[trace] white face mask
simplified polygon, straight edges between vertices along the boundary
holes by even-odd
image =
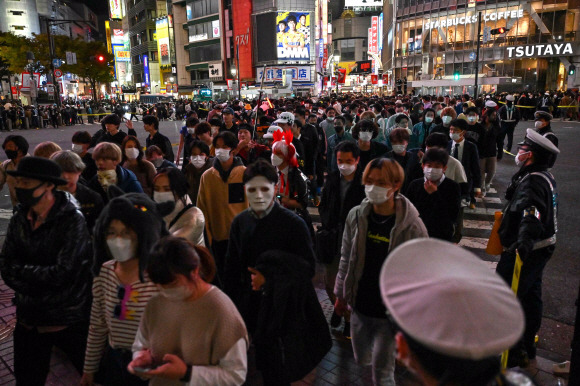
[[[257,176],[248,181],[245,185],[246,196],[250,206],[255,212],[263,212],[270,206],[273,201],[275,192],[275,184],[270,181],[266,178],[262,176]]]
[[[432,117],[425,117],[425,123],[430,123],[432,122],[434,118]]]
[[[355,172],[357,165],[355,164],[340,164],[339,163],[338,168],[340,172],[343,176],[350,176],[351,174]]]
[[[468,122],[475,122],[477,121],[477,117],[475,116],[468,116]]]
[[[400,154],[399,155],[405,152],[406,150],[407,145],[392,145],[393,152],[396,154]]]
[[[541,130],[539,129],[543,128],[544,123],[541,121],[535,121],[535,127],[536,131]]]
[[[359,133],[359,139],[364,142],[370,142],[372,138],[373,133],[372,132],[362,131],[360,132]]]
[[[232,150],[226,149],[216,149],[215,152],[216,158],[221,162],[227,162],[230,158],[230,151]]]
[[[451,134],[450,135],[451,139],[456,142],[458,142],[459,141],[461,136],[460,135],[459,133],[453,133]]]
[[[190,135],[193,135],[195,131],[195,128],[189,128],[188,126],[187,131]]]
[[[378,205],[382,204],[391,198],[392,194],[388,195],[392,188],[387,188],[381,187],[374,185],[365,185],[365,192],[366,196],[372,204]]]
[[[187,299],[192,295],[192,291],[189,288],[182,286],[171,288],[159,288],[161,295],[170,300],[178,301]]]
[[[72,151],[76,153],[77,154],[81,154],[83,151],[83,146],[80,144],[74,144],[73,142],[72,147]]]
[[[271,159],[271,161],[272,165],[276,167],[280,165],[284,162],[284,159],[281,157],[275,154],[272,154]]]
[[[425,167],[424,170],[424,175],[426,179],[430,181],[435,182],[440,180],[443,174],[443,169],[439,168],[433,168]]]
[[[442,119],[443,124],[447,125],[452,121],[452,117],[450,116],[443,116]]]
[[[520,156],[523,155],[528,154],[530,152],[528,151],[529,152],[519,153],[517,154],[515,158],[515,162],[518,167],[520,167],[526,162],[522,160],[521,161]]]
[[[195,168],[199,169],[205,165],[206,161],[206,156],[200,155],[196,156],[192,156],[191,158],[191,162]]]
[[[154,201],[158,203],[166,202],[170,201],[174,203],[175,199],[173,192],[169,191],[170,192],[160,192],[154,191],[153,193],[153,197]]]
[[[137,158],[139,154],[139,150],[136,148],[126,148],[125,150],[125,154],[128,159],[132,160],[137,159]]]
[[[117,237],[106,239],[109,250],[115,261],[121,262],[125,262],[132,258],[134,254],[133,251],[132,239]]]

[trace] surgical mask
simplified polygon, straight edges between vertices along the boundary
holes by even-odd
[[[374,185],[365,185],[365,194],[371,203],[378,205],[382,204],[391,198],[392,194],[389,195],[389,191],[393,188],[387,188],[381,187]]]
[[[536,131],[537,131],[542,128],[543,128],[544,123],[541,121],[535,121],[535,127]]]
[[[392,145],[392,148],[394,153],[399,155],[405,152],[407,146],[405,145]]]
[[[443,116],[442,119],[443,124],[448,125],[452,121],[452,117],[450,116]]]
[[[420,114],[424,114],[423,113],[424,110],[418,110],[419,115]]]
[[[173,193],[172,191],[166,192],[160,192],[154,191],[153,194],[153,198],[155,202],[159,203],[171,201],[171,202],[175,202],[175,198]]]
[[[271,159],[271,161],[272,165],[276,167],[280,165],[284,162],[284,159],[281,157],[275,154],[272,154]]]
[[[273,201],[275,193],[275,184],[270,181],[266,178],[262,176],[257,176],[248,181],[245,185],[246,196],[251,209],[256,212],[263,212],[270,206]]]
[[[437,116],[440,116],[442,111],[443,110],[439,110],[436,112]]]
[[[424,170],[424,175],[426,179],[430,181],[435,182],[440,180],[443,174],[443,169],[439,168],[432,168],[426,167]]]
[[[340,172],[343,176],[349,176],[353,173],[354,173],[357,167],[357,165],[355,164],[340,164],[339,163],[338,168]]]
[[[430,123],[432,122],[434,118],[432,117],[425,117],[425,121],[426,123]]]
[[[477,121],[477,117],[475,116],[470,116],[467,118],[469,122],[475,122]]]
[[[450,134],[451,139],[456,142],[458,142],[460,138],[461,137],[459,133],[454,133]]]
[[[130,239],[119,237],[114,237],[106,240],[109,250],[115,261],[121,262],[125,262],[129,260],[133,257],[133,251],[132,240]]]
[[[195,128],[191,128],[189,127],[188,126],[187,131],[190,135],[193,135],[195,131]]]
[[[136,148],[126,148],[125,150],[125,154],[128,159],[132,160],[137,159],[137,158],[139,154],[139,150]]]
[[[46,191],[38,197],[34,197],[33,194],[35,190],[44,184],[43,182],[33,188],[28,189],[20,188],[15,188],[16,197],[19,203],[27,207],[33,207],[39,202],[46,192]]]
[[[226,149],[216,149],[215,152],[216,158],[221,162],[227,162],[230,158],[230,151],[232,150]]]
[[[406,123],[400,123],[396,125],[398,126],[396,127],[403,128],[404,128],[404,129],[408,127],[408,124]]]
[[[515,162],[518,167],[521,167],[524,163],[525,161],[520,160],[520,156],[523,155],[527,154],[530,152],[528,151],[529,152],[519,153],[517,154],[515,158]]]
[[[151,161],[154,165],[156,168],[160,168],[162,165],[164,160],[163,158],[160,158],[156,159],[152,161]]]
[[[18,156],[18,151],[14,150],[5,150],[6,155],[8,159],[13,160],[17,158]]]
[[[329,122],[333,122],[334,118],[335,117],[327,117],[327,121]]]
[[[196,156],[192,156],[191,158],[191,162],[195,168],[199,169],[205,165],[206,161],[206,156],[200,155]]]
[[[373,133],[364,131],[360,132],[359,133],[359,139],[364,142],[370,142],[372,138]]]
[[[171,288],[160,288],[160,294],[166,298],[170,300],[176,300],[174,301],[184,300],[188,298],[192,295],[192,292],[189,288],[182,286]]]
[[[83,151],[83,146],[80,144],[74,144],[73,142],[72,147],[72,151],[77,154],[81,154]]]

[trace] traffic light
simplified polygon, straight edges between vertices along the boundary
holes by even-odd
[[[504,34],[510,31],[508,30],[511,30],[504,27],[500,27],[500,28],[493,29],[490,31],[491,35],[495,35]]]
[[[460,79],[460,75],[459,71],[455,71],[453,77],[453,79],[457,81],[458,80]]]
[[[571,64],[569,67],[568,74],[569,75],[575,75],[575,65]]]
[[[99,63],[103,63],[105,61],[105,57],[102,55],[97,55],[96,58]]]

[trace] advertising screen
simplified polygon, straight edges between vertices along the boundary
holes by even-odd
[[[158,44],[159,64],[162,66],[171,65],[171,56],[169,34],[169,24],[167,18],[161,18],[156,21],[156,35]]]
[[[148,55],[143,54],[143,63],[144,69],[143,82],[146,86],[150,86],[151,84],[150,79],[149,64]]]
[[[121,0],[109,0],[110,14],[110,18],[113,19],[122,19],[122,17]]]
[[[310,49],[311,45],[310,26],[310,14],[301,12],[278,12],[276,20],[277,59],[302,60],[310,60]]]

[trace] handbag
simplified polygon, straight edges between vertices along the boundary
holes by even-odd
[[[338,232],[336,229],[328,230],[323,228],[319,228],[316,232],[316,246],[317,256],[320,263],[329,264],[333,262],[337,255],[336,251],[336,247],[338,243]]]

